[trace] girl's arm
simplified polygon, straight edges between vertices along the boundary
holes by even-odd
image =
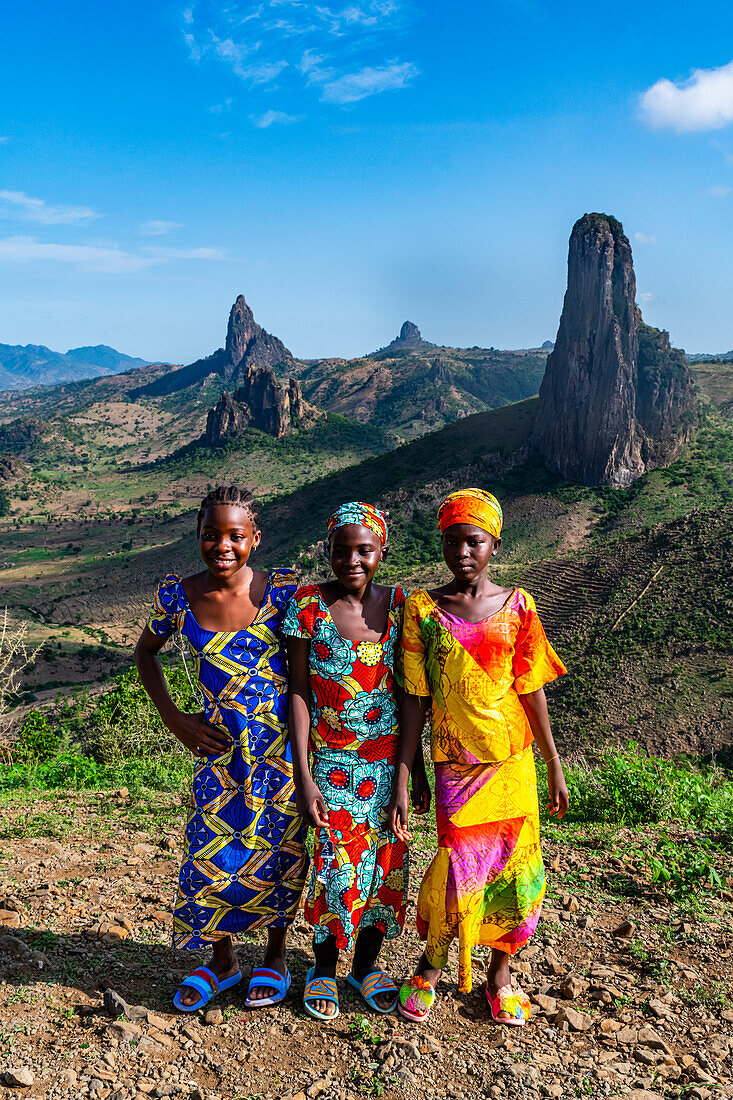
[[[328,813],[322,793],[313,780],[309,767],[308,748],[310,729],[310,707],[309,658],[310,640],[306,638],[286,637],[289,672],[289,733],[293,762],[293,772],[298,810],[307,825],[314,828],[328,827]]]
[[[401,841],[409,841],[411,837],[408,831],[408,781],[418,747],[421,743],[421,735],[430,701],[430,697],[416,696],[403,693],[400,706],[400,735],[399,746],[392,797],[388,809],[387,825]],[[428,798],[426,809],[430,807]]]
[[[539,749],[547,765],[548,783],[550,798],[547,808],[551,815],[557,812],[558,820],[563,817],[569,806],[569,796],[562,768],[551,731],[545,693],[543,687],[533,692],[518,695],[520,699]]]
[[[146,625],[139,639],[134,652],[134,658],[141,681],[163,722],[170,732],[196,756],[201,757],[214,755],[218,756],[230,749],[231,741],[228,735],[206,721],[203,714],[186,714],[177,708],[170,696],[158,657],[158,653],[168,639],[156,635]]]

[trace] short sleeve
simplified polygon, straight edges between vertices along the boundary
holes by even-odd
[[[396,679],[408,694],[423,697],[429,697],[431,693],[427,677],[425,661],[426,652],[421,627],[421,619],[415,592],[407,600],[404,606],[402,634],[395,674]]]
[[[182,581],[175,573],[165,577],[157,589],[151,609],[146,624],[152,633],[159,637],[166,638],[176,632],[180,627],[182,616],[185,611],[185,595],[182,591]]]
[[[311,598],[307,590],[300,588],[293,595],[288,602],[286,609],[282,627],[282,634],[286,636],[309,639],[313,638],[312,623],[308,621],[313,617],[308,615],[308,609],[312,603]]]
[[[533,599],[528,593],[520,590],[518,594],[521,598],[520,611],[522,622],[516,637],[513,663],[514,687],[518,694],[527,694],[538,690],[544,685],[566,674],[567,670],[547,639]]]

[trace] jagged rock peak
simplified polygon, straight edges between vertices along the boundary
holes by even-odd
[[[410,321],[405,321],[401,327],[398,339],[404,342],[421,342],[422,340],[420,331],[417,325]]]
[[[387,346],[378,350],[375,354],[383,354],[393,352],[397,354],[408,353],[414,349],[423,349],[432,348],[436,345],[424,340],[417,325],[410,321],[405,321],[401,327],[399,335],[392,340]]]
[[[208,412],[206,430],[202,441],[209,446],[217,446],[242,433],[247,427],[252,426],[277,438],[281,438],[289,434],[297,427],[311,427],[322,414],[303,400],[299,381],[293,378],[280,382],[269,368],[254,369],[250,367],[244,374],[241,386],[231,395],[224,390],[216,406]]]
[[[278,338],[268,333],[254,320],[254,314],[241,293],[232,307],[229,317],[225,347],[228,377],[232,377],[241,364],[257,368],[273,366],[283,362],[292,362],[292,354]]]
[[[251,421],[251,415],[248,409],[234,400],[230,394],[225,390],[221,395],[215,407],[208,410],[206,427],[203,442],[208,446],[219,446],[229,438],[239,434],[246,428]]]
[[[693,429],[695,404],[694,385],[682,352],[670,348],[668,335],[643,324],[635,299],[636,287],[631,248],[620,221],[602,213],[585,214],[574,226],[570,237],[567,288],[556,343],[548,358],[541,389],[535,441],[549,468],[568,479],[591,485],[627,486],[648,470],[673,461]]]

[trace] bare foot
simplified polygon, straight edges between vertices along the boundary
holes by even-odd
[[[309,1006],[319,1013],[328,1017],[335,1015],[338,1006],[332,1000],[316,999],[308,997]],[[313,978],[330,978],[335,979],[336,973],[336,965],[330,966],[316,964]]]
[[[262,966],[265,968],[277,971],[284,978],[286,974],[287,970],[286,960],[284,955],[274,955],[267,951],[264,958]],[[248,998],[250,1002],[254,1002],[274,997],[279,995],[279,991],[273,987],[267,986],[259,986],[248,991]]]
[[[236,974],[239,967],[230,936],[214,944],[211,958],[207,964],[207,968],[215,974],[218,981],[222,981]],[[180,991],[180,1003],[186,1007],[193,1007],[205,999],[199,990],[183,984]]]
[[[503,955],[503,957],[495,962],[493,958],[487,971],[487,992],[493,999],[497,996],[500,989],[505,986],[511,986],[511,973],[509,967],[508,956]],[[501,1010],[497,1015],[496,1019],[500,1020],[509,1018],[509,1013]]]

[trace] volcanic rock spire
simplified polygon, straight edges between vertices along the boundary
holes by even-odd
[[[243,363],[245,368],[254,368],[271,367],[282,363],[291,364],[293,359],[292,354],[278,338],[265,331],[255,320],[253,314],[244,297],[240,293],[231,309],[228,323],[225,350],[227,365],[227,377],[232,377]]]
[[[668,333],[645,326],[635,302],[636,285],[630,244],[617,220],[604,214],[587,214],[575,224],[570,238],[567,289],[555,347],[550,354],[541,387],[535,441],[549,468],[568,479],[591,485],[627,486],[650,469],[673,462],[692,430],[695,406],[694,386],[683,352],[670,348]]]

